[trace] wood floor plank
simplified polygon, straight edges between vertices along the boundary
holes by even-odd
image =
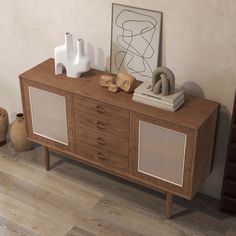
[[[66,199],[70,199],[75,201],[79,201],[83,205],[89,208],[94,206],[103,195],[99,192],[89,188],[88,186],[81,185],[75,182],[69,181],[65,178],[63,178],[51,172],[47,172],[38,168],[28,164],[20,161],[12,162],[6,159],[5,158],[0,158],[0,171],[7,173],[11,173],[11,175],[24,181],[32,184],[54,193]],[[1,157],[1,153],[0,156]]]
[[[87,206],[84,206],[81,202],[63,198],[55,193],[45,190],[39,187],[19,179],[7,174],[0,171],[0,178],[1,182],[0,187],[0,191],[1,193],[13,198],[26,204],[60,221],[66,222],[66,223],[74,225],[79,223],[82,216],[87,216]],[[90,198],[89,194],[87,197]]]
[[[73,226],[65,223],[65,222],[54,220],[56,219],[46,214],[39,211],[30,206],[5,195],[0,192],[0,216],[1,216],[26,228],[43,236],[64,236]]]
[[[76,226],[83,229],[86,229],[90,234],[98,236],[146,236],[146,234],[139,233],[138,231],[129,228],[129,225],[126,225],[126,227],[121,226],[118,222],[112,222],[105,216],[95,212],[91,211],[90,212],[87,217],[80,221],[79,225]],[[80,231],[76,230],[72,230],[72,234],[73,233],[77,236],[77,233],[81,233]]]
[[[76,226],[75,226],[65,235],[68,236],[96,236],[96,235],[89,232],[88,231]]]
[[[40,236],[40,235],[34,232],[19,225],[5,218],[0,216],[0,235],[3,236]]]
[[[218,219],[214,217],[208,215],[202,212],[195,211],[190,214],[188,214],[184,216],[175,218],[171,223],[172,224],[181,226],[184,228],[186,227],[191,228],[192,231],[194,231],[204,234],[202,235],[213,236],[220,236],[225,235],[227,231],[229,226],[225,222]]]
[[[157,235],[160,236],[172,235],[179,236],[186,236],[190,235],[195,236],[203,236],[203,234],[199,233],[188,228],[180,226],[173,224],[167,220],[161,215],[151,213],[147,211],[144,211],[139,208],[133,207],[131,202],[130,206],[126,205],[122,205],[121,202],[118,203],[110,199],[103,198],[105,199],[100,200],[98,204],[93,208],[93,213],[97,212],[98,213],[107,217],[107,221],[108,220],[114,223],[116,222],[119,226],[124,228],[128,226],[130,230],[132,230],[144,235],[149,236]]]
[[[138,186],[75,162],[60,160],[55,154],[50,155],[54,168],[47,173],[44,169],[42,154],[42,148],[38,147],[31,151],[23,153],[17,153],[11,149],[10,145],[0,146],[0,236],[39,236],[127,236],[196,236],[236,236],[236,218],[222,213],[218,211],[218,204],[216,200],[197,197],[191,202],[176,197],[173,211],[174,219],[167,222],[164,215],[164,199],[162,195]]]

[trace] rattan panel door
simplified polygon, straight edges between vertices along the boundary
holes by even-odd
[[[156,125],[142,121],[139,121],[139,138],[138,161],[138,171],[151,176],[174,184],[179,186],[183,185],[184,159],[185,160],[186,134],[178,132]]]
[[[193,130],[179,125],[136,113],[132,113],[131,118],[131,143],[130,166],[130,173],[148,185],[150,185],[177,195],[189,198],[191,194],[191,187],[190,183],[191,179],[193,162],[194,142],[195,134]]]
[[[32,123],[33,133],[46,138],[57,142],[68,146],[67,126],[66,111],[66,104],[65,97],[63,96],[46,91],[33,87],[29,86],[30,107]]]

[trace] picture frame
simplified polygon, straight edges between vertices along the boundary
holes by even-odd
[[[130,74],[138,80],[144,81],[152,79],[152,73],[160,64],[160,58],[162,23],[163,13],[158,11],[150,10],[124,5],[113,3],[112,6],[111,38],[110,67],[110,73],[117,74],[121,72]]]

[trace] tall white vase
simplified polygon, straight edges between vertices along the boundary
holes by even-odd
[[[81,74],[88,71],[90,68],[90,62],[89,57],[85,56],[84,49],[84,42],[82,39],[78,39],[77,42],[77,50],[74,50],[73,45],[73,37],[71,33],[66,33],[65,36],[65,44],[58,46],[54,49],[55,67],[55,75],[62,74],[63,70],[63,65],[66,69],[67,75],[69,77],[76,78],[80,77]]]

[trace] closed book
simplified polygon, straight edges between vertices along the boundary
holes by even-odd
[[[185,96],[184,95],[183,89],[177,88],[175,89],[175,93],[171,95],[165,96],[164,96],[161,94],[154,94],[152,91],[152,86],[150,81],[145,81],[138,87],[134,90],[135,95],[136,94],[139,94],[147,97],[154,98],[152,99],[163,101],[174,104],[181,96]]]
[[[141,96],[143,95],[134,94],[132,98],[133,101],[141,103],[152,106],[163,109],[169,111],[173,112],[177,110],[184,102],[184,99],[179,100],[179,102],[174,105],[175,104],[168,104],[155,101],[152,101],[154,100]]]
[[[165,101],[160,100],[147,96],[139,94],[134,93],[133,96],[139,97],[139,99],[149,100],[151,102],[159,104],[166,106],[174,107],[180,103],[180,102],[184,101],[184,95],[180,96],[177,100],[176,99],[174,103],[170,103]]]

